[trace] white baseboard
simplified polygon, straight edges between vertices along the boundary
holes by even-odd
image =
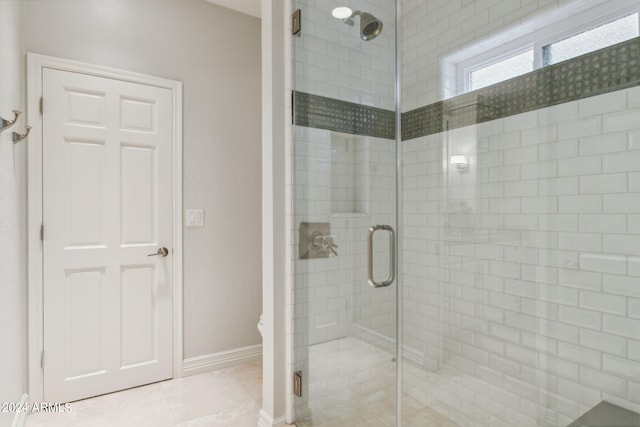
[[[237,349],[190,358],[183,360],[182,375],[184,377],[227,367],[254,360],[259,360],[262,356],[262,344]]]
[[[257,427],[271,427],[282,426],[289,425],[286,422],[286,416],[284,416],[274,419],[265,412],[264,409],[261,409],[258,416],[258,420]]]
[[[27,416],[27,412],[25,411],[15,412],[14,418],[12,423],[12,427],[24,427],[26,423]],[[20,404],[21,407],[25,407],[28,406],[29,400],[29,398],[27,394],[23,394]]]

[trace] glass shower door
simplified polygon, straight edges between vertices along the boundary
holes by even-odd
[[[295,0],[293,8],[301,10],[301,31],[294,39],[294,229],[296,248],[294,252],[294,318],[296,384],[295,411],[296,423],[301,426],[355,425],[396,425],[396,349],[397,319],[396,242],[397,214],[395,54],[395,1],[333,1]]]

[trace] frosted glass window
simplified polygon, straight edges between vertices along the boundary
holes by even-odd
[[[589,30],[582,33],[548,45],[543,47],[543,65],[547,66],[603,48],[640,36],[639,17],[637,13],[625,17]]]
[[[529,72],[533,71],[534,54],[533,49],[531,49],[475,70],[471,71],[469,76],[470,84],[470,90],[474,90],[489,86]]]

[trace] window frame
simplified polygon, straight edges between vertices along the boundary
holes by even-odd
[[[472,91],[471,87],[472,81],[472,73],[479,70],[498,63],[521,54],[528,51],[533,51],[534,55],[534,60],[531,71],[535,70],[536,55],[535,52],[536,47],[532,44],[528,44],[519,48],[519,49],[509,51],[504,53],[499,56],[489,55],[480,62],[467,66],[463,68],[464,76],[464,93]]]
[[[477,70],[532,49],[534,53],[533,67],[531,71],[543,68],[543,47],[564,40],[632,14],[638,13],[638,28],[640,33],[640,4],[635,0],[623,0],[616,2],[617,7],[612,8],[611,1],[605,0],[597,4],[573,13],[570,7],[561,8],[554,16],[542,15],[529,21],[521,23],[518,27],[512,28],[485,40],[481,40],[444,60],[444,65],[455,68],[455,87],[447,91],[444,95],[448,98],[464,93],[471,92],[471,73]]]
[[[637,15],[638,19],[636,25],[639,33],[636,37],[640,36],[640,5],[630,11],[621,13],[611,19],[604,19],[595,20],[583,27],[578,28],[577,32],[571,30],[571,34],[567,36],[561,36],[560,38],[556,38],[552,41],[547,43],[539,43],[540,63],[540,67],[544,67],[544,47],[567,40],[589,31],[625,18],[632,15]]]

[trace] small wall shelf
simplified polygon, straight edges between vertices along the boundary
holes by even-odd
[[[368,211],[368,154],[367,145],[361,136],[336,133],[331,133],[331,216],[365,215]]]

